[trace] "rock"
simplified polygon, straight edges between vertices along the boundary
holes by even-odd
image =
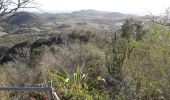
[[[8,52],[8,48],[1,46],[0,49],[0,61],[1,61],[4,55]]]
[[[3,48],[1,49],[0,47],[0,51],[5,51],[1,54],[0,52],[0,63],[2,64],[8,62],[17,60],[27,62],[30,58],[31,60],[31,54],[33,50],[34,49],[40,47],[44,46],[42,45],[50,46],[54,44],[61,44],[62,42],[62,40],[60,36],[58,37],[52,37],[45,39],[40,39],[32,43],[31,43],[27,41],[20,43],[19,43],[8,49]]]
[[[29,55],[25,53],[27,52],[28,53],[30,52],[25,50],[29,50],[30,46],[29,42],[26,41],[26,42],[19,43],[15,45],[9,49],[8,49],[6,53],[3,57],[0,62],[1,64],[11,61],[17,60],[17,58],[15,58],[15,55],[19,56],[18,57],[19,60],[21,56],[24,57]]]
[[[47,39],[40,39],[34,42],[31,46],[31,51],[35,48],[37,48],[43,46],[43,45],[50,46],[54,44],[61,44],[63,42],[60,36],[58,37],[51,37]]]

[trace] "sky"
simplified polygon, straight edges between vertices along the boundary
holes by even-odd
[[[115,12],[119,12],[131,14],[144,15],[149,14],[148,10],[154,14],[160,14],[165,8],[170,7],[170,0],[36,0],[36,2],[40,5],[40,9],[47,12],[68,12],[80,10],[92,9],[97,10],[104,11]]]

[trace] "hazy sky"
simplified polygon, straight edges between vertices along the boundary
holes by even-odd
[[[152,13],[157,14],[159,13],[169,6],[170,6],[170,0],[37,0],[37,1],[41,6],[40,8],[46,11],[61,11],[59,12],[66,11],[72,11],[86,9],[91,9],[105,11],[119,12],[128,13],[137,14],[141,15],[144,14],[148,14],[148,11],[146,10],[150,10]]]

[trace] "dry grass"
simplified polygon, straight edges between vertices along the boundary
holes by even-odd
[[[7,33],[5,32],[0,32],[0,37],[1,37],[5,35],[7,35]]]

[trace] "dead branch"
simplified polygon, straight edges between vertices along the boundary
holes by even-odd
[[[0,0],[0,22],[1,22],[10,17],[11,16],[15,15],[16,14],[20,11],[27,8],[34,8],[36,7],[31,7],[31,6],[34,2],[34,0]]]
[[[151,20],[152,22],[166,26],[170,26],[170,7],[169,7],[167,8],[166,8],[164,12],[158,16],[153,15],[150,11],[148,11],[152,17]]]

